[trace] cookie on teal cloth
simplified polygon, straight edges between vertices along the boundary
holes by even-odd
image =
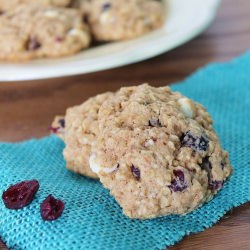
[[[5,208],[1,199],[0,204],[0,235],[10,249],[19,250],[27,249],[32,250],[46,249],[61,250],[65,249],[88,250],[108,249],[113,250],[136,250],[147,249],[154,250],[163,249],[179,241],[186,235],[199,232],[211,226],[216,222],[229,210],[250,200],[250,156],[249,152],[250,146],[250,134],[249,130],[250,118],[250,77],[249,73],[250,63],[250,54],[248,53],[230,62],[222,64],[212,64],[200,70],[179,84],[172,86],[173,90],[180,92],[205,106],[215,122],[215,128],[225,149],[229,151],[231,162],[234,168],[233,175],[220,192],[209,202],[200,208],[184,216],[177,215],[142,221],[129,219],[123,215],[120,207],[98,181],[89,179],[72,173],[66,170],[62,154],[63,144],[60,139],[53,136],[46,137],[39,140],[32,140],[19,143],[0,143],[0,194],[11,184],[27,179],[39,179],[40,188],[33,202],[28,206],[20,210],[9,210]],[[44,222],[40,215],[40,204],[50,193],[66,202],[63,215],[58,220],[51,222]]]

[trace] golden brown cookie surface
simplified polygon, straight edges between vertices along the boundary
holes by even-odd
[[[184,214],[191,211],[210,199],[222,187],[232,170],[227,153],[222,149],[218,138],[213,128],[210,116],[203,106],[177,93],[171,91],[168,87],[155,88],[145,84],[135,87],[123,88],[117,92],[115,97],[108,100],[101,106],[99,113],[99,134],[92,148],[90,163],[92,170],[97,173],[104,186],[109,189],[111,193],[122,207],[125,214],[130,217],[145,219],[170,214]]]

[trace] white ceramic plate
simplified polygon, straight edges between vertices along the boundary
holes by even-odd
[[[27,63],[14,64],[0,63],[0,81],[16,81],[49,78],[66,76],[87,73],[108,69],[141,61],[155,56],[170,50],[192,39],[206,29],[215,17],[216,11],[219,4],[220,0],[168,0],[168,16],[164,27],[141,37],[128,41],[111,43],[92,48],[84,51],[73,56],[57,59],[50,59],[34,60]]]

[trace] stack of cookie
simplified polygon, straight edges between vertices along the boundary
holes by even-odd
[[[193,210],[212,198],[221,188],[232,172],[232,168],[229,161],[227,152],[222,149],[218,138],[213,128],[213,124],[209,114],[203,106],[178,93],[173,92],[167,87],[157,88],[144,84],[138,86],[122,88],[115,93],[105,93],[91,98],[82,104],[68,109],[65,116],[56,117],[52,125],[52,130],[64,141],[66,146],[63,153],[69,169],[77,173],[93,178],[99,178],[104,187],[108,189],[123,209],[124,214],[132,218],[146,219],[171,214],[184,214]]]
[[[22,61],[37,58],[47,57],[50,58],[71,55],[89,47],[92,41],[114,41],[128,39],[136,37],[158,28],[162,26],[164,22],[164,14],[165,14],[163,1],[147,0],[93,0],[91,1],[85,0],[0,0],[0,60],[15,61]]]

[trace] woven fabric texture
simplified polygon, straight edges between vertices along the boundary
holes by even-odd
[[[249,125],[250,121],[250,77],[249,73],[250,63],[250,52],[228,63],[220,64],[212,64],[200,70],[180,84],[175,85],[171,88],[180,92],[205,105],[215,121],[215,127],[221,139],[223,145],[230,153],[230,158],[235,171],[232,176],[215,198],[200,208],[184,216],[168,216],[160,218],[142,221],[129,219],[124,216],[120,207],[99,182],[71,173],[65,169],[65,163],[62,156],[63,143],[55,137],[51,136],[36,140],[32,140],[14,144],[8,143],[0,143],[0,194],[11,184],[28,179],[38,179],[40,183],[40,189],[32,203],[23,209],[16,211],[6,209],[0,200],[0,235],[10,249],[17,250],[27,249],[32,250],[62,250],[66,249],[87,250],[145,250],[166,249],[166,246],[172,245],[180,240],[186,235],[199,232],[213,225],[230,209],[250,200],[250,139]],[[40,203],[48,194],[52,194],[56,197],[64,200],[66,204],[64,213],[57,221],[45,222],[41,219],[39,211]]]

